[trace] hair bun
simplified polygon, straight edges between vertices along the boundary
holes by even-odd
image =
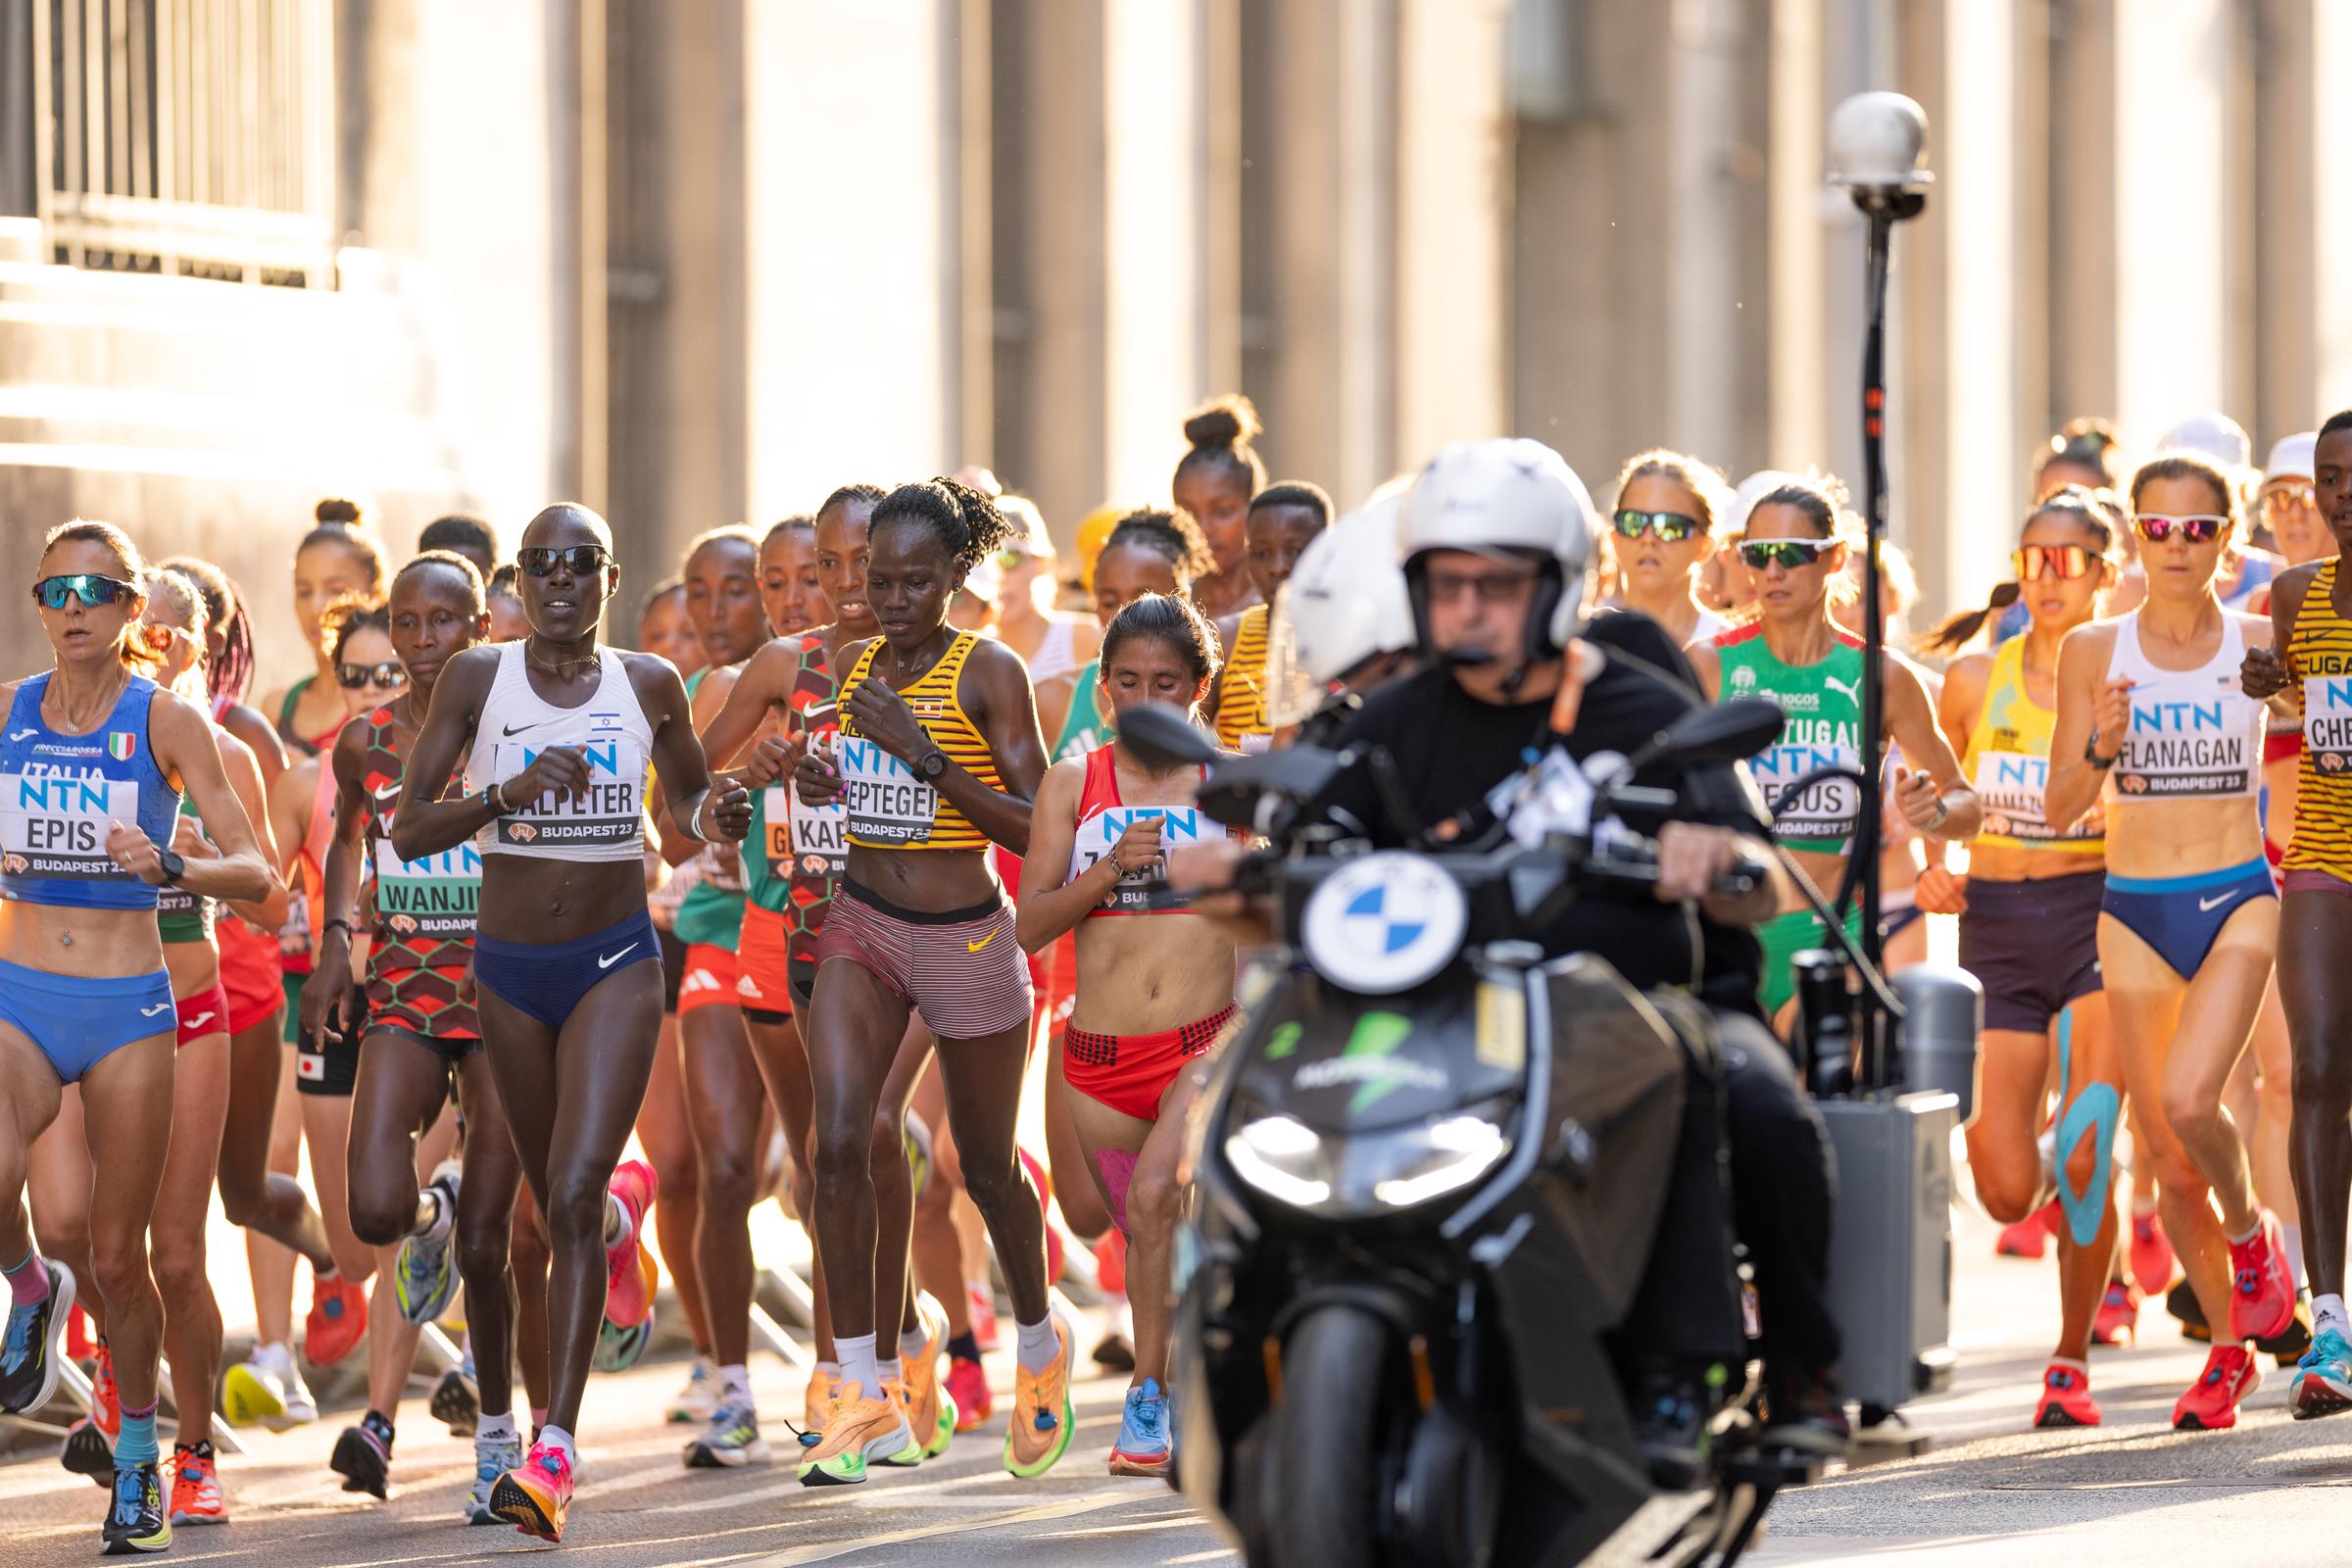
[[[315,521],[323,524],[340,524],[356,527],[363,524],[363,511],[358,503],[343,498],[329,498],[318,501],[315,509]]]
[[[1194,450],[1229,450],[1247,445],[1263,430],[1252,402],[1243,394],[1226,394],[1210,401],[1184,420],[1183,431]]]

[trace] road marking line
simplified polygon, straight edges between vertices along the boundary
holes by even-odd
[[[812,1544],[759,1559],[758,1568],[800,1568],[882,1547],[976,1530],[996,1530],[1021,1524],[1058,1519],[1101,1510],[1136,1500],[1136,1493],[1129,1489],[1087,1494],[981,1521],[969,1521],[909,1528],[851,1541]]]

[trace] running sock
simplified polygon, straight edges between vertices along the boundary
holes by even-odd
[[[903,1332],[899,1338],[898,1347],[901,1357],[907,1359],[917,1358],[921,1356],[929,1344],[929,1336],[919,1329]]]
[[[603,1230],[603,1241],[607,1250],[611,1250],[626,1244],[632,1233],[632,1223],[626,1207],[616,1196],[608,1192]]]
[[[2352,1312],[2348,1312],[2344,1298],[2339,1294],[2314,1296],[2313,1304],[2316,1331],[2331,1328],[2341,1336],[2352,1338]]]
[[[842,1384],[858,1384],[862,1397],[877,1398],[881,1392],[875,1335],[846,1336],[836,1334],[836,1350],[840,1360]]]
[[[157,1401],[152,1400],[143,1407],[134,1408],[125,1404],[121,1408],[121,1428],[115,1450],[117,1468],[125,1468],[144,1463],[156,1463],[160,1457],[156,1429]]]
[[[509,1411],[495,1415],[483,1414],[478,1418],[475,1435],[476,1445],[498,1441],[519,1441],[513,1413]]]
[[[981,1351],[973,1333],[968,1330],[963,1333],[952,1336],[948,1341],[947,1348],[950,1356],[977,1362],[981,1359]]]
[[[740,1398],[747,1402],[751,1399],[751,1395],[747,1365],[738,1363],[718,1368],[723,1397]]]
[[[571,1432],[559,1427],[546,1426],[538,1433],[538,1444],[561,1449],[570,1467],[576,1471],[578,1460],[575,1443]]]
[[[2299,1224],[2282,1224],[2281,1229],[2286,1272],[2292,1289],[2300,1289],[2304,1281],[2303,1256]]]
[[[429,1245],[439,1246],[447,1242],[454,1228],[455,1213],[454,1206],[447,1201],[446,1194],[437,1187],[428,1186],[420,1194],[420,1200],[430,1203],[433,1213],[429,1220],[414,1229],[412,1234]]]
[[[903,1363],[901,1358],[895,1355],[889,1358],[877,1360],[877,1374],[884,1384],[902,1382],[904,1377]]]
[[[51,1287],[47,1267],[36,1248],[16,1265],[0,1268],[0,1277],[7,1278],[16,1305],[27,1308],[37,1306],[49,1297]]]
[[[2226,1242],[2232,1247],[2241,1247],[2253,1241],[2262,1231],[2262,1216],[2258,1213],[2255,1225],[2247,1232],[2242,1235],[2231,1235],[2225,1232]]]
[[[1060,1355],[1060,1345],[1050,1312],[1048,1318],[1036,1324],[1016,1323],[1017,1343],[1017,1362],[1020,1367],[1033,1373],[1045,1371]]]
[[[815,1363],[816,1370],[837,1380],[841,1377],[842,1368],[839,1360],[823,1359]]]

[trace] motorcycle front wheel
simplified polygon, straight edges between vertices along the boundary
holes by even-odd
[[[1380,1319],[1352,1305],[1333,1304],[1314,1311],[1292,1332],[1282,1360],[1282,1404],[1270,1459],[1277,1473],[1266,1477],[1260,1493],[1278,1510],[1268,1533],[1273,1548],[1271,1568],[1375,1568],[1383,1559],[1380,1525],[1387,1512],[1380,1499],[1386,1467],[1383,1449],[1394,1357],[1389,1328]]]

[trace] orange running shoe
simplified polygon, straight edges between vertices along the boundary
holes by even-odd
[[[2177,1260],[2158,1212],[2151,1210],[2144,1213],[2133,1211],[2129,1249],[2132,1275],[2143,1294],[2153,1296],[2169,1291],[2177,1272]]]
[[[1125,1233],[1113,1227],[1095,1242],[1092,1250],[1096,1261],[1098,1285],[1104,1294],[1114,1296],[1124,1294],[1127,1246]]]
[[[213,1446],[209,1442],[195,1446],[177,1445],[173,1451],[170,1521],[173,1526],[224,1524],[228,1518],[219,1481]]]
[[[341,1362],[365,1338],[368,1317],[367,1289],[336,1274],[314,1279],[314,1301],[306,1320],[303,1353],[316,1365],[329,1368]]]
[[[799,1466],[799,1477],[806,1486],[856,1485],[865,1482],[869,1462],[884,1460],[908,1448],[913,1443],[902,1405],[884,1391],[869,1398],[860,1383],[840,1384],[819,1444],[805,1450]]]
[[[1071,1327],[1056,1312],[1052,1319],[1059,1347],[1055,1359],[1040,1373],[1016,1365],[1016,1393],[1004,1446],[1005,1470],[1021,1479],[1034,1479],[1053,1467],[1067,1449],[1075,1429],[1075,1411],[1068,1379],[1074,1352]]]
[[[805,1395],[803,1433],[805,1442],[821,1435],[832,1406],[839,1381],[839,1372],[816,1367],[810,1372]]]
[[[551,1445],[533,1444],[522,1465],[502,1475],[492,1488],[490,1506],[500,1516],[514,1522],[519,1533],[560,1544],[574,1487],[571,1466],[564,1450]]]
[[[2042,1392],[2034,1422],[2036,1429],[2094,1427],[2101,1424],[2101,1411],[2089,1394],[2086,1364],[2079,1361],[2053,1358],[2045,1369]]]
[[[658,1191],[658,1180],[652,1167],[642,1160],[630,1160],[617,1167],[609,1183],[608,1193],[620,1203],[630,1222],[628,1235],[618,1245],[608,1248],[608,1298],[605,1316],[617,1325],[630,1328],[644,1321],[652,1305],[639,1260],[646,1216]]]
[[[111,1446],[119,1441],[121,1427],[121,1411],[119,1386],[116,1379],[110,1347],[102,1340],[97,1348],[92,1383],[91,1422]]]
[[[2211,1349],[2204,1371],[2176,1404],[2173,1424],[2178,1431],[2213,1431],[2230,1429],[2236,1424],[2238,1405],[2260,1386],[2261,1376],[2252,1354],[2241,1346],[2216,1346]]]
[[[956,1431],[965,1433],[977,1430],[993,1416],[993,1393],[984,1368],[979,1361],[968,1357],[955,1356],[944,1380],[947,1393],[954,1400],[956,1410]]]
[[[2297,1293],[2285,1260],[2283,1239],[2276,1219],[2266,1210],[2254,1235],[2243,1242],[2229,1244],[2233,1274],[2229,1328],[2232,1341],[2267,1340],[2281,1336],[2294,1319]]]
[[[919,1296],[916,1308],[927,1340],[921,1352],[904,1360],[904,1375],[894,1393],[906,1414],[915,1446],[884,1460],[888,1463],[908,1465],[943,1454],[956,1429],[956,1411],[953,1396],[942,1387],[941,1362],[947,1337],[947,1314],[932,1297]]]

